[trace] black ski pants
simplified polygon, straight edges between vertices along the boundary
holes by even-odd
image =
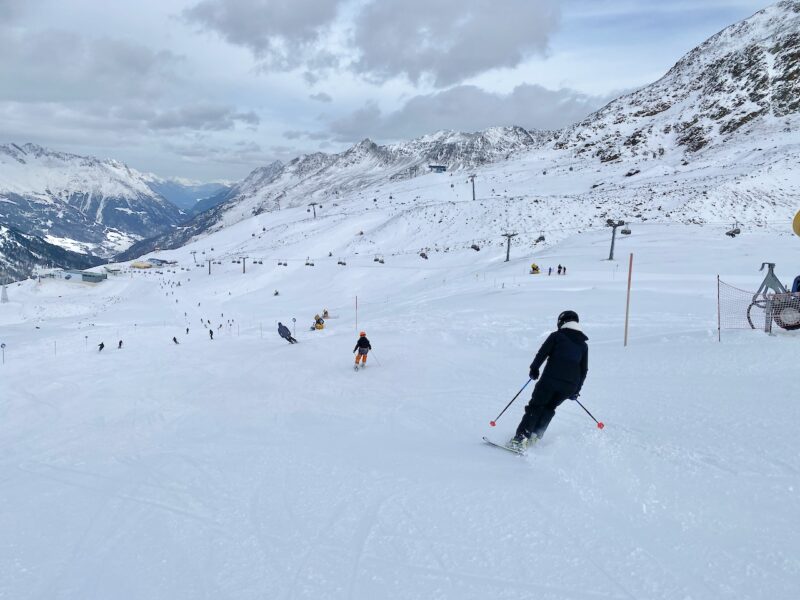
[[[575,390],[571,388],[566,388],[540,379],[535,386],[531,399],[526,408],[522,419],[515,434],[529,437],[534,434],[541,438],[549,425],[555,413],[556,408],[565,400],[574,394]]]

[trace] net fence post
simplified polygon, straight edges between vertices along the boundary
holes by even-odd
[[[720,295],[720,278],[717,274],[717,301],[718,323],[718,342],[722,343],[721,342],[721,318]]]
[[[772,335],[772,326],[773,296],[767,294],[766,298],[765,313],[765,319],[764,330],[768,335]]]

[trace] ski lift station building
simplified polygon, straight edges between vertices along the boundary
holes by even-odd
[[[90,283],[99,283],[107,279],[107,273],[97,273],[89,271],[75,270],[64,270],[64,279],[72,280]]]

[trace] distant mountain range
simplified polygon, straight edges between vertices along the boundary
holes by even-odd
[[[33,144],[0,144],[0,223],[14,232],[16,248],[31,242],[30,256],[45,256],[47,264],[76,263],[69,255],[48,249],[60,247],[69,252],[83,253],[91,258],[87,262],[98,262],[94,257],[109,257],[127,248],[136,241],[161,234],[214,204],[210,199],[228,190],[230,186],[220,183],[200,183],[177,179],[164,179],[149,173],[141,173],[116,160],[105,160],[56,151]],[[25,269],[19,268],[14,271],[22,274]],[[20,264],[30,264],[26,258]]]
[[[107,256],[117,251],[119,260],[137,257],[155,249],[177,248],[194,239],[262,213],[319,202],[331,204],[363,194],[378,195],[384,187],[413,181],[434,165],[444,166],[448,172],[488,174],[511,182],[551,168],[565,171],[570,184],[557,187],[562,197],[594,206],[598,217],[614,211],[609,206],[625,197],[632,215],[662,214],[669,218],[695,220],[701,204],[703,216],[724,219],[745,209],[752,217],[765,219],[795,194],[791,185],[781,183],[775,176],[796,160],[800,106],[800,0],[783,0],[720,32],[687,54],[659,81],[613,101],[579,123],[558,131],[532,131],[519,127],[497,127],[474,133],[443,131],[401,143],[380,146],[368,138],[340,153],[313,153],[259,167],[237,184],[197,184],[140,173],[118,162],[60,153],[29,144],[0,146],[0,223],[70,249]],[[691,186],[682,179],[695,164],[736,165],[754,154],[750,173],[731,170],[730,181],[698,174]],[[640,173],[659,173],[659,183],[638,188],[635,198],[625,191]],[[594,173],[591,179],[572,177],[573,172]],[[551,187],[531,188],[544,194]]]
[[[178,178],[162,178],[150,173],[143,175],[145,181],[152,191],[160,195],[189,216],[197,214],[213,206],[211,199],[229,190],[233,184],[217,182],[205,183]]]
[[[36,235],[68,249],[107,256],[127,247],[135,240],[156,235],[181,222],[184,216],[179,209],[151,189],[142,174],[115,160],[103,160],[50,150],[34,144],[0,144],[0,222],[25,233]]]
[[[444,131],[402,143],[380,146],[367,139],[338,154],[316,153],[301,156],[285,164],[278,162],[259,168],[226,192],[220,204],[154,239],[140,241],[120,255],[121,259],[135,257],[157,248],[177,248],[196,238],[260,213],[316,202],[329,202],[368,190],[375,191],[388,182],[408,179],[426,172],[429,165],[443,165],[449,170],[472,170],[526,157],[530,162],[557,163],[574,159],[587,168],[635,174],[667,157],[688,166],[710,151],[732,144],[745,144],[749,135],[778,139],[796,130],[800,99],[800,0],[783,0],[722,31],[687,54],[660,81],[613,101],[578,124],[556,132],[529,131],[520,127],[498,127],[475,133]],[[584,194],[602,197],[607,193],[601,181]],[[744,191],[740,188],[731,192],[732,198]]]

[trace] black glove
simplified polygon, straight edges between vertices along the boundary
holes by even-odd
[[[569,395],[569,399],[576,402],[580,394],[578,393],[580,392],[576,392],[576,393],[570,396]]]
[[[531,368],[529,375],[530,379],[534,380],[534,381],[538,379],[540,375],[539,369],[537,369]]]

